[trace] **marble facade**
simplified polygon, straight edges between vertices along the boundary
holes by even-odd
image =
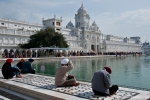
[[[103,34],[94,20],[90,26],[90,16],[82,4],[75,15],[75,25],[70,21],[66,26],[64,29],[62,26],[62,17],[58,18],[54,15],[54,18],[48,19],[42,19],[43,25],[24,22],[13,20],[0,18],[0,54],[4,53],[8,55],[8,53],[12,52],[16,53],[20,55],[24,52],[26,56],[28,55],[32,56],[31,55],[30,53],[27,54],[28,50],[23,50],[18,47],[19,42],[20,43],[27,43],[29,39],[30,35],[34,34],[41,29],[45,28],[50,27],[54,28],[56,32],[58,32],[64,36],[65,37],[70,49],[68,52],[82,52],[87,53],[92,52],[96,54],[100,53],[102,54],[108,52],[142,52],[141,47],[140,37],[139,36],[127,38],[110,35]],[[38,50],[34,51],[37,52],[37,51]]]

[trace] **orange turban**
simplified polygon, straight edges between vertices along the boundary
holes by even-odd
[[[21,59],[21,63],[22,61],[24,64],[25,60],[26,59]]]

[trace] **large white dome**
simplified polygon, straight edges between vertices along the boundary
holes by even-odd
[[[87,15],[87,12],[85,8],[83,6],[83,2],[81,6],[78,10],[78,13],[86,13]]]

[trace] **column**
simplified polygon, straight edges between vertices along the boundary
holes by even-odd
[[[28,51],[30,52],[30,58],[32,58],[32,54],[33,54],[32,50],[29,49]]]
[[[3,34],[5,34],[5,30],[7,29],[3,29]]]
[[[13,58],[16,58],[15,51],[16,53],[16,49],[13,49],[13,55],[14,53]]]
[[[35,50],[35,56],[37,59],[37,50]]]
[[[2,46],[4,42],[4,36],[2,39]]]
[[[66,50],[66,56],[68,56],[68,50]]]
[[[3,51],[4,53],[4,49],[2,47],[1,49],[1,54],[3,54],[1,57],[5,56],[4,55]]]
[[[25,51],[24,54],[25,52],[25,57],[27,57],[27,50],[23,50]]]
[[[49,50],[46,50],[46,55],[48,58],[49,54]]]
[[[21,53],[22,50],[20,48],[18,56],[20,56],[18,57],[22,56],[22,51]]]
[[[8,44],[6,45],[10,45],[10,38],[8,38]]]

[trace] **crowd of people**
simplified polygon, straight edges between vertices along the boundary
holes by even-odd
[[[142,52],[116,52],[118,51],[114,52],[88,52],[86,53],[82,51],[78,52],[80,51],[76,52],[70,52],[66,53],[60,52],[55,53],[51,51],[50,53],[50,50],[48,54],[47,54],[46,50],[43,54],[34,52],[32,52],[32,55],[28,54],[25,55],[25,54],[23,51],[22,54],[14,53],[15,52],[6,53],[2,53],[2,58],[18,58],[33,57],[31,58],[40,57],[52,56],[57,57],[63,57],[78,56],[94,56],[98,55],[97,56],[101,55],[105,55],[118,56],[127,56],[131,55],[136,56],[141,56],[142,54]]]
[[[103,67],[103,69],[96,71],[93,76],[91,83],[92,83],[92,89],[95,95],[106,96],[112,95],[116,94],[116,93],[119,88],[117,85],[112,85],[111,82],[110,75],[112,72],[111,68],[109,67]],[[22,78],[22,75],[20,74],[30,73],[35,74],[35,70],[31,65],[31,63],[35,60],[31,59],[28,59],[28,61],[26,61],[23,59],[20,60],[15,66],[11,66],[11,64],[13,61],[14,60],[10,58],[6,60],[6,61],[2,67],[2,73],[5,79],[9,79],[15,76],[16,74],[16,78]],[[55,85],[58,87],[78,86],[80,85],[80,83],[76,81],[75,77],[73,75],[69,75],[69,71],[71,71],[74,67],[72,61],[67,58],[65,58],[61,60],[61,63],[57,70],[55,74]]]

